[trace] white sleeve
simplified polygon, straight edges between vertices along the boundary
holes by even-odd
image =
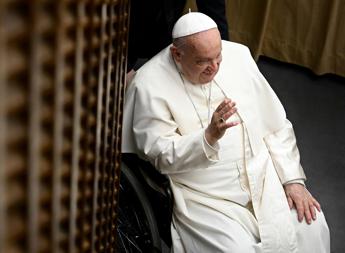
[[[295,180],[307,180],[300,162],[300,156],[299,151],[296,144],[296,140],[292,125],[286,118],[285,127],[276,132],[265,137],[264,140],[268,148],[278,175],[283,185],[284,184],[289,183]]]
[[[303,179],[297,179],[289,181],[288,181],[284,183],[284,185],[293,184],[297,183],[302,185],[305,186],[305,180]]]
[[[218,146],[211,147],[204,138],[204,128],[189,134],[183,135],[179,133],[177,124],[174,120],[170,111],[168,103],[164,98],[153,95],[153,93],[144,88],[137,90],[136,94],[133,118],[133,131],[137,148],[141,153],[140,155],[149,160],[161,173],[166,174],[176,173],[203,168],[205,168],[210,164],[215,163],[218,159]]]
[[[219,145],[217,141],[213,146],[208,143],[204,132],[203,142],[204,150],[205,153],[210,160],[218,161],[219,159],[218,153],[219,149]]]

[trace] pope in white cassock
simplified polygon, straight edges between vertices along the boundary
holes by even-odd
[[[167,175],[170,181],[174,197],[173,221],[171,226],[173,245],[173,252],[221,252],[250,253],[254,252],[277,253],[281,252],[316,253],[330,252],[329,230],[319,204],[304,186],[305,176],[300,163],[300,158],[293,129],[278,98],[258,69],[247,47],[236,43],[221,40],[216,23],[204,14],[193,12],[181,17],[173,28],[173,44],[163,50],[138,70],[127,91],[124,112],[123,143],[123,152],[137,153],[141,157],[149,161],[162,173]]]

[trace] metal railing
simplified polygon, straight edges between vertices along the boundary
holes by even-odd
[[[122,110],[126,65],[127,38],[129,5],[127,0],[93,0],[38,0],[34,1],[14,0],[0,0],[0,253],[30,252],[116,252],[116,224],[120,167],[120,154]]]

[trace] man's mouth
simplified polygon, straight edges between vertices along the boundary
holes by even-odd
[[[214,71],[210,72],[208,71],[204,71],[203,74],[209,76],[213,75],[215,72]]]

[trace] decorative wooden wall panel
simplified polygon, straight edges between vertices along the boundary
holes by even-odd
[[[116,215],[119,179],[122,108],[126,67],[127,34],[128,24],[128,0],[58,0],[0,0],[0,253],[40,252],[116,252]]]

